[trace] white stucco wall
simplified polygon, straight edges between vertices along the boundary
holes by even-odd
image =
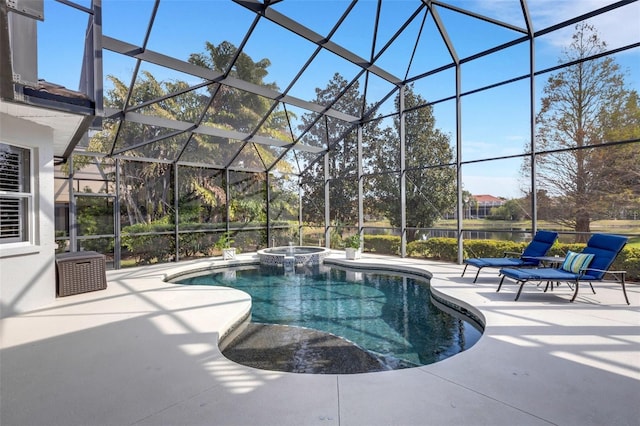
[[[34,177],[34,206],[35,216],[31,222],[34,231],[33,244],[21,247],[0,244],[0,317],[6,317],[45,306],[53,302],[55,298],[55,246],[53,156],[53,133],[52,129],[15,117],[0,113],[0,141],[10,144],[34,149],[33,162],[31,166]]]

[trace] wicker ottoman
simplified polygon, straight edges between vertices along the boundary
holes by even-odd
[[[106,289],[106,265],[105,256],[99,253],[91,251],[84,251],[80,252],[72,252],[56,255],[56,267],[57,273],[56,286],[57,296],[62,297],[87,292]]]

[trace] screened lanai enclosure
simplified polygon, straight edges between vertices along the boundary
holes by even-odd
[[[225,234],[241,252],[290,244],[341,248],[345,237],[359,234],[365,250],[406,256],[411,243],[437,237],[456,238],[460,262],[465,238],[526,239],[541,226],[558,230],[569,240],[584,241],[597,222],[640,220],[640,29],[640,4],[636,1],[601,2],[525,0],[491,1],[389,0],[79,1],[44,1],[44,19],[38,23],[38,78],[74,90],[91,87],[96,115],[87,133],[72,149],[56,158],[56,237],[61,251],[94,250],[107,255],[114,268],[216,255]],[[482,209],[480,195],[495,199],[494,207]],[[633,235],[640,227],[617,231]]]

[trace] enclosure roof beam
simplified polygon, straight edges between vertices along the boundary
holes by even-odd
[[[269,20],[307,40],[333,53],[359,67],[370,72],[387,81],[395,85],[403,83],[401,79],[386,71],[321,35],[280,13],[257,0],[233,0],[237,3],[256,13],[260,14]]]
[[[199,134],[247,142],[255,143],[267,146],[286,147],[290,147],[295,150],[303,151],[313,153],[319,153],[324,149],[298,143],[294,145],[290,142],[280,140],[256,135],[251,135],[246,133],[207,126],[202,125],[196,126],[192,123],[153,116],[132,112],[123,113],[118,110],[110,108],[105,108],[105,113],[113,117],[117,117],[118,115],[126,121],[146,125],[166,128],[184,132],[191,132]],[[175,134],[170,135],[175,137]]]
[[[296,106],[300,108],[327,115],[337,119],[353,123],[360,119],[333,109],[327,109],[326,107],[291,96],[283,94],[268,88],[232,77],[226,77],[221,73],[214,70],[208,69],[165,55],[103,35],[103,48],[107,50],[151,63],[204,79],[211,82],[215,82],[267,98]]]
[[[527,29],[498,20],[464,9],[441,1],[435,0],[431,0],[431,4],[463,14],[486,22],[506,28],[524,34],[528,34]]]

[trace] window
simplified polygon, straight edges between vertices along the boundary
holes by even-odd
[[[29,222],[29,214],[32,204],[32,199],[30,179],[30,150],[9,145],[4,143],[0,143],[0,244],[30,241]]]

